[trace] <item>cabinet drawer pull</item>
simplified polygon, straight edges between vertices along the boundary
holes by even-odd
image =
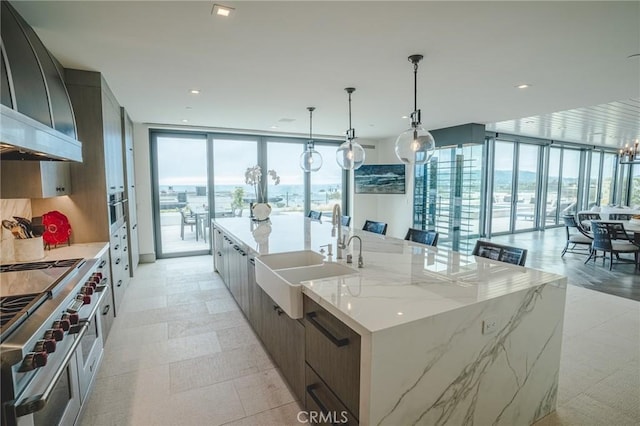
[[[107,315],[110,309],[110,305],[106,305],[102,313],[102,315]]]
[[[106,263],[106,260],[102,260],[99,265],[98,268],[100,269],[104,267]]]
[[[316,320],[317,314],[316,312],[310,312],[307,314],[307,318],[311,324],[315,326],[320,332],[332,342],[335,346],[340,347],[345,346],[349,344],[349,339],[345,338],[339,339],[334,336],[323,326]]]
[[[255,265],[255,260],[254,258],[250,258],[249,261],[252,265]]]
[[[116,258],[115,264],[118,265],[121,261],[121,260],[119,257],[117,260]]]
[[[122,283],[122,280],[119,280],[117,284],[117,287],[121,287]]]
[[[273,308],[276,312],[279,317],[283,312],[284,314],[284,312],[278,305],[274,305]]]
[[[330,412],[327,409],[315,393],[314,390],[320,387],[316,384],[312,384],[308,386],[307,385],[306,390],[309,395],[318,407],[320,408],[321,412],[326,414]]]

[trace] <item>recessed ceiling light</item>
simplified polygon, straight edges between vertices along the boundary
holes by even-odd
[[[272,125],[271,127],[272,129],[276,129],[279,127],[276,125]]]
[[[190,106],[186,106],[185,109],[189,110],[194,109]]]
[[[278,120],[278,122],[283,123],[290,123],[296,121],[295,119],[291,118],[282,118]]]
[[[524,83],[526,84],[520,84],[516,86],[515,87],[519,89],[523,89],[531,87],[531,86],[532,85]]]
[[[196,89],[191,89],[190,92],[192,94],[200,94],[200,90]]]
[[[526,120],[525,122],[526,124],[530,124],[534,123],[534,120]]]
[[[397,312],[398,317],[399,316],[402,316],[403,314],[403,312]]]
[[[404,119],[408,119],[409,117],[405,115],[400,118]]]
[[[212,14],[219,16],[225,17],[229,17],[235,9],[235,8],[218,4],[213,4]]]
[[[187,119],[183,119],[181,120],[183,123],[187,123],[189,121]]]

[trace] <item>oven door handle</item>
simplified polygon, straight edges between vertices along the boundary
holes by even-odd
[[[15,406],[15,413],[16,417],[24,416],[42,410],[46,405],[58,381],[64,373],[69,363],[75,354],[75,352],[89,328],[94,317],[99,309],[101,301],[106,292],[102,292],[101,295],[88,318],[84,323],[78,332],[72,345],[65,355],[60,365],[42,394],[29,397],[25,399]]]

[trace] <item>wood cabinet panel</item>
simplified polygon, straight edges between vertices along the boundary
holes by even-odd
[[[355,416],[359,419],[360,375],[360,362],[361,340],[360,336],[330,313],[305,295],[303,299],[304,307],[305,341],[306,361]]]
[[[312,368],[307,365],[305,367],[305,380],[306,384],[304,398],[305,409],[309,412],[308,419],[311,424],[329,425],[336,424],[347,424],[350,426],[358,425],[357,419],[349,412],[339,399],[319,376],[314,372]]]
[[[51,161],[13,161],[7,160],[2,162],[2,166],[0,169],[1,189],[3,198],[46,198],[64,195],[68,195],[72,193],[71,189],[70,164],[65,162]]]

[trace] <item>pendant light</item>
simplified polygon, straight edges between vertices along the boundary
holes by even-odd
[[[365,162],[365,152],[361,145],[354,141],[355,137],[355,131],[352,127],[351,118],[351,95],[355,90],[355,88],[350,87],[344,89],[348,93],[349,107],[349,128],[346,132],[346,141],[342,144],[341,144],[336,153],[336,159],[339,166],[345,170],[356,170]]]
[[[417,107],[417,73],[419,60],[423,59],[423,55],[412,55],[407,58],[414,66],[414,111],[410,114],[411,122],[411,128],[400,134],[396,140],[395,147],[395,153],[399,160],[406,164],[417,165],[426,164],[435,152],[435,142],[433,137],[430,132],[423,128],[421,124],[421,112]]]
[[[322,157],[320,153],[314,149],[314,142],[312,138],[312,114],[316,107],[307,107],[310,117],[310,125],[309,138],[306,149],[300,156],[300,167],[306,172],[313,172],[318,171],[321,167],[323,163]]]

